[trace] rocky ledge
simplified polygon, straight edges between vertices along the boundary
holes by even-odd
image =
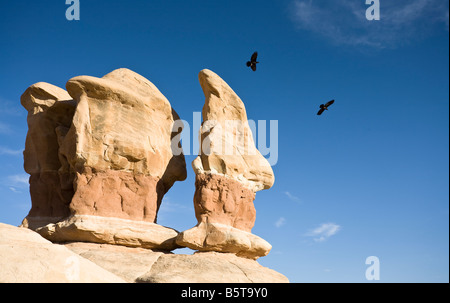
[[[43,238],[37,233],[25,228],[17,227],[0,223],[0,283],[44,283],[48,282],[101,283],[212,283],[285,283],[289,282],[287,278],[278,272],[262,266],[256,261],[239,257],[231,253],[205,252],[197,252],[192,255],[175,254],[167,252],[141,248],[135,248],[116,245],[81,242],[59,243],[53,243]]]

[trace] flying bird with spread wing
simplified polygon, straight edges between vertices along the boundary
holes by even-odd
[[[332,100],[326,103],[327,104],[322,104],[320,105],[320,109],[318,113],[316,114],[320,116],[325,110],[328,110],[328,107],[332,105],[335,101],[336,100]]]
[[[254,52],[252,56],[251,57],[250,61],[247,61],[247,67],[249,67],[254,71],[256,71],[256,64],[260,62],[257,62],[257,60],[258,52]]]

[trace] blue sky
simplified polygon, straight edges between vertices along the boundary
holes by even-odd
[[[127,67],[151,80],[169,100],[182,119],[191,122],[194,112],[200,112],[204,103],[204,96],[197,77],[199,71],[207,67],[220,75],[244,101],[250,120],[278,120],[278,162],[273,167],[276,179],[274,187],[257,193],[255,203],[257,215],[254,233],[269,241],[273,247],[271,253],[258,262],[284,274],[293,282],[365,282],[366,258],[374,255],[380,259],[380,282],[449,282],[449,41],[448,0],[380,0],[380,21],[365,20],[366,3],[362,0],[322,1],[318,0],[236,1],[188,0],[145,1],[81,0],[80,21],[67,21],[65,1],[0,1],[0,222],[19,225],[31,206],[22,155],[27,130],[26,111],[20,106],[20,95],[33,83],[45,81],[64,88],[68,79],[80,75],[101,76],[117,68]],[[176,183],[166,196],[159,214],[159,223],[183,231],[196,224],[193,207],[194,177],[190,164],[195,156],[187,155],[188,177],[186,181]],[[256,49],[259,53],[260,64],[255,74],[244,64]],[[316,116],[319,104],[335,98],[336,104],[321,117]]]

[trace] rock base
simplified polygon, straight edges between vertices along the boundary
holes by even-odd
[[[253,234],[234,228],[230,226],[216,223],[201,223],[193,228],[182,232],[179,234],[176,240],[177,244],[196,250],[203,251],[215,251],[219,252],[232,253],[238,256],[256,260],[257,258],[265,256],[269,253],[272,247],[267,241]]]
[[[86,166],[82,173],[77,173],[74,180],[74,192],[68,201],[62,203],[60,191],[57,191],[58,187],[43,186],[41,180],[45,180],[46,184],[51,184],[59,182],[59,174],[51,174],[43,178],[38,179],[31,177],[31,190],[33,194],[33,188],[37,188],[34,195],[33,208],[20,226],[32,229],[53,242],[82,241],[97,243],[105,243],[136,247],[152,248],[166,250],[178,248],[175,239],[179,233],[173,229],[164,227],[156,224],[158,210],[162,199],[167,190],[165,184],[159,179],[151,176],[137,175],[130,172],[110,170],[97,172]],[[56,203],[51,204],[55,199]]]
[[[72,181],[73,181],[69,174],[62,174],[54,171],[31,174],[29,179],[30,189],[30,194],[32,203],[32,207],[27,217],[32,221],[39,222],[38,224],[45,225],[49,223],[54,223],[55,218],[58,219],[66,217],[70,214],[69,205],[73,195]],[[65,186],[68,182],[70,186]],[[51,221],[46,222],[47,218]]]
[[[74,183],[75,187],[75,193],[70,204],[71,213],[75,215],[88,215],[118,218],[156,223],[156,216],[163,197],[167,191],[163,183],[157,178],[150,176],[142,175],[137,175],[131,172],[111,170],[101,171],[95,171],[89,167],[85,167],[83,173],[77,173]]]
[[[80,256],[64,246],[54,244],[46,240],[31,230],[0,223],[0,283],[120,283],[125,281],[107,270]]]
[[[255,198],[255,193],[251,190],[246,188],[239,182],[225,176],[214,174],[197,174],[195,184],[196,190],[194,196],[194,205],[196,217],[199,223],[217,223],[227,225],[245,231],[250,232],[255,223],[256,215],[256,211],[253,202]]]
[[[63,244],[56,244],[52,243],[30,230],[0,223],[0,283],[47,283],[52,282],[63,283],[76,282],[89,283],[96,282],[109,283],[127,282],[154,283],[288,283],[289,281],[285,276],[271,269],[264,267],[257,262],[231,254],[212,252],[203,252],[190,255],[175,254],[148,249],[127,247],[105,244],[74,242]]]
[[[64,220],[38,228],[35,231],[45,238],[53,242],[70,242],[77,241],[84,242],[103,243],[127,246],[130,247],[138,247],[171,251],[179,247],[175,241],[178,234],[176,230],[169,228],[150,222],[136,221],[116,218],[112,218],[84,215],[74,215]]]
[[[192,255],[187,255],[157,252],[146,249],[122,247],[102,244],[84,243],[75,242],[64,245],[71,250],[128,282],[149,283],[288,283],[289,281],[285,276],[271,269],[262,266],[256,261],[238,257],[232,254],[213,252],[197,252]]]

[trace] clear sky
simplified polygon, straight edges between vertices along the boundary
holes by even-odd
[[[257,193],[255,202],[257,217],[253,232],[270,242],[273,248],[269,255],[258,260],[261,264],[283,273],[293,282],[366,282],[366,257],[375,256],[380,260],[380,282],[449,282],[449,5],[447,0],[380,0],[380,21],[368,21],[365,16],[367,7],[364,0],[319,1],[305,0],[250,1],[176,0],[147,1],[81,0],[79,21],[67,21],[65,1],[0,1],[0,222],[19,225],[31,206],[22,153],[27,132],[26,111],[20,104],[20,95],[32,84],[42,81],[64,88],[68,79],[80,75],[102,76],[117,68],[126,67],[148,78],[169,100],[182,119],[192,123],[193,112],[200,112],[204,103],[204,96],[198,81],[198,72],[205,68],[213,70],[229,84],[245,103],[249,120],[278,120],[278,161],[273,167],[276,179],[274,187]],[[196,225],[193,207],[194,175],[189,163],[194,159],[192,149],[187,157],[188,177],[185,182],[177,182],[164,198],[158,223],[183,231]],[[253,72],[244,65],[254,51],[259,51],[258,72]],[[334,98],[337,102],[319,118],[316,114],[319,105]]]

